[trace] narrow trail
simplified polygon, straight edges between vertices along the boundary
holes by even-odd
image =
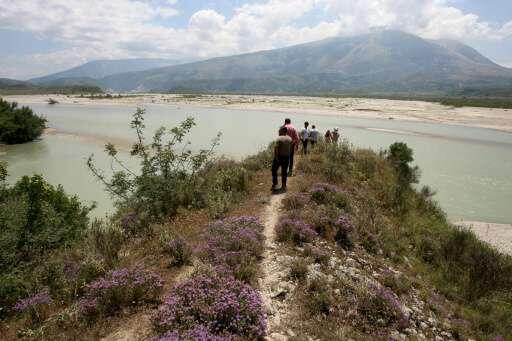
[[[282,329],[282,321],[287,310],[286,297],[287,293],[291,291],[287,286],[288,282],[282,280],[287,273],[286,268],[286,264],[283,260],[283,256],[279,256],[275,240],[275,227],[278,221],[282,201],[286,194],[271,195],[270,201],[263,214],[262,220],[264,224],[265,248],[262,264],[262,277],[259,284],[267,316],[268,328],[267,340],[286,340],[289,338]]]

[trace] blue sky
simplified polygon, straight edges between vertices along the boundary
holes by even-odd
[[[145,57],[173,58],[183,60],[220,56],[286,46],[332,36],[360,34],[376,28],[399,29],[431,39],[446,38],[460,40],[474,47],[497,63],[512,67],[512,1],[508,0],[301,0],[220,0],[216,1],[178,0],[0,0],[0,77],[26,79],[66,69],[91,60]]]

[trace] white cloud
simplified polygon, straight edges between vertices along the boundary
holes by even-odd
[[[52,60],[51,66],[66,67],[79,64],[84,60],[102,58],[147,57],[210,57],[280,47],[320,39],[331,36],[364,33],[378,27],[404,30],[427,38],[486,39],[501,39],[512,35],[512,21],[499,28],[480,19],[477,15],[463,12],[445,0],[265,0],[258,3],[246,4],[235,9],[231,18],[210,9],[202,9],[191,16],[186,27],[174,28],[166,26],[161,22],[172,21],[173,16],[179,15],[176,0],[26,0],[22,1],[0,0],[0,29],[30,31],[65,43],[70,47],[62,51],[25,57],[26,65],[32,65],[33,72],[44,72],[44,63]],[[325,20],[313,22],[305,20],[298,24],[298,20],[303,19],[313,10],[326,13]]]

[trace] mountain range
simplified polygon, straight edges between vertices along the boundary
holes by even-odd
[[[284,48],[210,59],[202,61],[175,65],[177,62],[162,60],[97,61],[63,72],[31,80],[36,84],[82,85],[86,84],[97,85],[111,91],[140,91],[183,92],[189,91],[220,92],[299,93],[382,92],[426,92],[451,93],[467,89],[512,89],[512,70],[498,65],[472,48],[457,41],[445,40],[427,40],[411,34],[399,31],[382,31],[353,37],[336,37]]]
[[[179,64],[186,62],[181,60],[161,59],[120,59],[118,60],[99,60],[88,62],[82,65],[67,70],[42,77],[34,78],[28,81],[34,84],[39,85],[43,84],[48,85],[52,83],[52,85],[65,85],[69,84],[78,85],[84,83],[94,84],[96,80],[108,76],[121,73],[141,71]]]

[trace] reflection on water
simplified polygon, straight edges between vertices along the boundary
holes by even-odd
[[[342,135],[356,146],[382,149],[397,141],[407,142],[414,150],[416,162],[422,171],[421,184],[427,184],[437,190],[437,198],[451,218],[506,223],[512,223],[512,212],[509,208],[512,197],[512,134],[476,128],[391,120],[363,119],[332,116],[295,115],[272,112],[211,109],[192,107],[174,107],[162,105],[147,105],[146,129],[151,134],[161,125],[174,126],[188,116],[195,116],[197,124],[189,137],[196,149],[208,145],[217,132],[224,132],[218,152],[238,159],[265,147],[275,136],[276,131],[286,116],[290,116],[297,127],[307,120],[322,131],[340,126]],[[131,116],[135,109],[127,106],[75,105],[31,105],[37,112],[47,116],[50,126],[57,131],[36,142],[17,146],[5,146],[0,149],[0,159],[9,161],[10,182],[24,174],[41,173],[53,184],[61,183],[69,193],[78,193],[83,200],[99,202],[96,214],[101,216],[112,208],[110,200],[86,169],[85,160],[93,152],[100,166],[109,169],[110,165],[103,152],[103,143],[108,140],[121,146],[123,150],[128,150],[134,136],[129,127]]]

